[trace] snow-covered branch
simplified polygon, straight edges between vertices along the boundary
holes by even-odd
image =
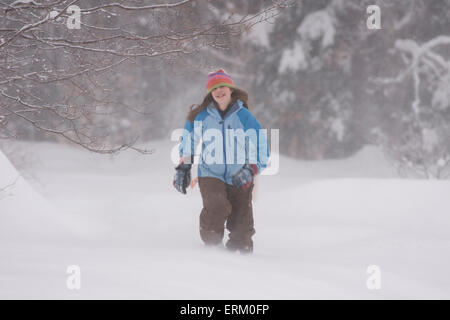
[[[10,4],[0,3],[0,136],[15,136],[31,128],[43,133],[61,137],[90,150],[104,153],[117,151],[132,147],[138,135],[131,133],[132,126],[127,119],[122,118],[126,111],[134,110],[140,117],[151,114],[142,107],[130,104],[115,93],[115,89],[128,82],[133,75],[128,73],[127,67],[169,64],[195,56],[202,50],[211,48],[220,50],[229,46],[233,37],[238,37],[251,25],[272,17],[277,14],[287,1],[274,1],[256,12],[237,14],[226,14],[216,19],[204,14],[203,2],[194,0],[181,0],[171,4],[156,4],[149,1],[140,2],[121,0],[111,2],[90,0],[55,0],[51,1],[17,0]],[[80,29],[69,29],[67,22],[72,18],[67,9],[74,4],[80,7]],[[105,141],[113,130],[123,133],[118,147],[104,147]],[[154,99],[145,95],[149,103]],[[117,118],[110,122],[105,117]]]

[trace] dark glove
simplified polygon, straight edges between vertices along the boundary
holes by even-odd
[[[254,176],[257,172],[257,168],[256,165],[252,164],[245,164],[240,170],[233,175],[232,180],[233,185],[238,188],[245,189],[250,186],[253,182],[254,178]]]
[[[173,182],[174,187],[180,192],[184,194],[186,194],[186,189],[189,185],[191,181],[191,174],[190,170],[191,168],[191,164],[187,164],[181,163],[175,168],[176,172]]]

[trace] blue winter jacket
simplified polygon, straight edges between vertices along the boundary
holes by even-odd
[[[185,124],[179,150],[180,157],[184,159],[192,159],[196,154],[197,146],[201,142],[201,150],[198,162],[198,177],[213,177],[221,180],[228,184],[232,185],[232,176],[246,164],[256,164],[259,174],[267,166],[269,155],[269,149],[267,141],[267,130],[259,130],[262,129],[260,124],[248,109],[244,107],[241,100],[237,100],[229,109],[223,118],[212,102],[203,110],[197,114],[193,122],[187,120]]]

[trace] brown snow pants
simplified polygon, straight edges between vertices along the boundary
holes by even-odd
[[[203,208],[200,215],[200,235],[205,244],[210,245],[214,245],[221,244],[224,236],[224,231],[225,223],[229,233],[229,239],[226,244],[226,248],[234,250],[236,249],[249,251],[253,251],[253,242],[251,238],[255,234],[253,217],[252,202],[252,196],[253,184],[246,189],[243,190],[227,184],[219,179],[210,177],[199,177],[198,181],[203,203]]]

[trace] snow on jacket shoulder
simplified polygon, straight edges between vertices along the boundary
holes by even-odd
[[[246,163],[256,165],[259,173],[267,167],[269,156],[269,150],[267,140],[267,131],[262,129],[260,124],[249,110],[244,107],[241,100],[237,100],[229,109],[223,119],[212,102],[203,110],[196,115],[194,122],[186,121],[181,139],[179,151],[180,157],[185,158],[192,158],[195,154],[198,145],[201,141],[201,151],[198,163],[198,177],[214,177],[220,179],[228,184],[232,184],[232,176]]]

